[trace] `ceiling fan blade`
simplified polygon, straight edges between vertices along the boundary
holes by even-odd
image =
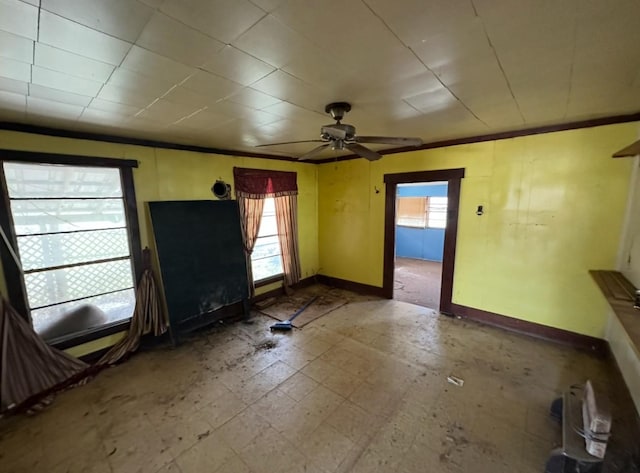
[[[302,161],[303,160],[307,160],[315,156],[325,149],[326,148],[332,144],[330,143],[326,143],[324,144],[319,146],[313,149],[307,153],[298,158],[298,160]]]
[[[345,143],[345,147],[350,150],[362,157],[366,158],[370,161],[374,161],[382,158],[382,155],[359,144],[355,143]]]
[[[371,136],[356,136],[354,140],[358,143],[368,143],[389,144],[405,146],[419,146],[423,144],[423,140],[419,138],[405,137],[393,137]]]
[[[254,147],[264,147],[282,145],[313,142],[323,142],[323,140],[303,140],[301,141],[293,141],[285,142],[273,143],[257,145]]]
[[[347,135],[346,131],[340,128],[331,126],[323,126],[321,129],[321,133],[325,133],[336,139],[345,139]]]

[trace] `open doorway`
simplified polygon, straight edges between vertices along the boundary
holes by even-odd
[[[444,181],[429,182],[398,184],[396,192],[396,225],[394,283],[394,299],[411,303],[439,311],[445,229],[447,221],[448,183]]]
[[[464,168],[430,171],[423,171],[389,174],[384,174],[385,191],[384,257],[383,278],[383,294],[390,299],[394,299],[394,281],[396,262],[396,228],[397,193],[399,184],[446,182],[446,193],[447,199],[441,269],[439,300],[439,312],[446,314],[452,314],[452,302],[457,228],[461,183],[465,173]]]

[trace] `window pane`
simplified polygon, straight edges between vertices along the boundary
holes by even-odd
[[[274,235],[278,235],[277,223],[275,215],[271,216],[267,216],[263,214],[258,235],[260,237]]]
[[[11,206],[16,234],[25,235],[36,233],[43,233],[97,229],[102,229],[126,226],[123,199],[113,199],[83,200],[11,200]]]
[[[282,274],[283,271],[282,266],[281,255],[276,255],[274,256],[258,260],[252,261],[252,265],[253,277],[254,281],[258,281],[275,275]]]
[[[18,237],[18,244],[20,257],[24,270],[39,269],[76,263],[120,257],[129,255],[129,247],[126,228],[103,230],[64,234],[56,234]]]
[[[397,225],[424,228],[426,224],[427,197],[401,197],[397,199]]]
[[[135,304],[135,294],[133,289],[126,290],[67,303],[41,309],[33,310],[31,314],[35,331],[40,334],[46,339],[56,338],[109,323],[125,320],[132,316]],[[78,314],[68,313],[86,304],[90,304],[96,306],[105,314],[105,318],[97,317],[85,318],[78,320]]]
[[[118,168],[103,168],[39,164],[5,163],[4,166],[9,195],[11,199],[24,198],[71,197],[75,198],[84,197],[122,197],[120,173]]]
[[[428,206],[428,227],[437,228],[446,228],[447,210],[447,204],[448,202],[447,197],[429,197]]]
[[[29,306],[35,308],[43,306],[96,295],[104,293],[133,287],[131,264],[130,259],[105,263],[100,263],[55,270],[38,272],[25,275],[25,283],[27,291]]]
[[[430,213],[429,216],[428,227],[435,228],[446,228],[446,213]]]
[[[278,255],[280,254],[280,246],[277,234],[276,236],[258,238],[255,245],[251,258],[252,260],[259,259],[269,256]]]

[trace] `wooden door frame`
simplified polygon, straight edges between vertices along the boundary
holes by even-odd
[[[440,312],[446,314],[452,314],[452,298],[459,206],[461,181],[465,174],[465,168],[428,171],[422,171],[388,174],[383,175],[386,186],[385,206],[383,286],[384,298],[393,299],[395,260],[396,200],[397,185],[404,183],[434,182],[446,181],[448,186],[447,191],[448,202],[447,209],[447,222],[445,231],[440,298]]]

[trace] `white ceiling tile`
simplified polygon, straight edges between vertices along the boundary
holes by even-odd
[[[420,73],[414,76],[402,78],[398,80],[390,81],[386,83],[373,85],[367,84],[355,89],[351,96],[354,100],[368,101],[388,97],[396,97],[400,99],[407,97],[415,96],[434,89],[442,87],[441,83],[431,71],[425,69]]]
[[[292,0],[278,8],[272,15],[322,49],[329,52],[335,58],[341,61],[359,61],[361,57],[369,57],[376,53],[381,53],[388,49],[395,49],[402,44],[380,19],[370,9],[365,2],[358,1],[326,0],[322,2],[322,8],[312,9],[305,0]],[[353,23],[356,18],[357,25]]]
[[[21,94],[0,90],[0,110],[7,110],[23,112],[26,110],[26,96]]]
[[[271,16],[267,16],[232,43],[233,45],[255,57],[276,67],[282,67],[314,49],[313,45],[301,35]]]
[[[40,42],[93,59],[115,65],[119,65],[130,48],[131,44],[63,18],[57,15],[42,10],[40,17]]]
[[[126,120],[122,125],[126,128],[134,132],[133,136],[137,138],[142,138],[154,136],[158,133],[162,133],[168,125],[165,121],[160,122],[146,118],[135,116]],[[166,136],[163,132],[163,137],[167,137]]]
[[[456,29],[429,36],[417,43],[411,45],[411,50],[429,67],[433,69],[453,63],[464,62],[480,56],[485,57],[494,54],[486,34],[482,22],[475,19],[470,19]]]
[[[24,95],[28,95],[28,82],[22,81],[1,77],[0,78],[0,91],[4,91],[17,94]]]
[[[252,2],[266,12],[271,12],[287,1],[288,0],[252,0]]]
[[[431,141],[640,111],[640,31],[637,27],[640,5],[637,0],[619,0],[615,2],[532,0],[513,2],[486,0],[394,0],[326,0],[312,9],[307,0],[91,0],[44,0],[40,21],[40,43],[34,48],[37,0],[0,0],[0,119],[56,127],[243,150],[300,155],[310,149],[306,144],[261,149],[251,147],[259,143],[317,138],[320,126],[332,121],[323,111],[327,101],[349,101],[353,108],[344,121],[357,127],[359,134],[418,136]],[[141,34],[140,44],[132,46]]]
[[[172,123],[180,119],[188,116],[200,110],[202,107],[179,104],[173,103],[163,99],[159,99],[150,105],[145,109],[140,111],[136,116],[143,119],[147,119],[167,124]]]
[[[146,5],[150,6],[154,8],[160,8],[164,2],[166,0],[138,0],[142,3]]]
[[[200,94],[204,96],[209,100],[216,100],[225,98],[239,91],[242,87],[241,85],[231,81],[204,71],[200,71],[192,76],[182,84],[182,86],[192,91]]]
[[[429,113],[440,110],[444,110],[451,107],[457,107],[460,105],[458,101],[449,90],[443,87],[436,87],[438,88],[410,97],[406,97],[404,100],[413,107],[424,113]]]
[[[113,86],[134,91],[144,97],[159,97],[163,95],[173,88],[174,84],[170,81],[165,80],[159,77],[153,77],[142,75],[124,68],[116,68],[107,84]]]
[[[36,66],[32,67],[32,82],[46,87],[93,97],[99,92],[103,84],[98,82],[71,76],[66,74]]]
[[[92,99],[92,97],[81,95],[50,88],[36,84],[29,84],[29,96],[35,97],[68,104],[82,106],[84,107],[88,106]]]
[[[27,114],[32,115],[40,115],[65,120],[76,120],[81,114],[83,110],[83,107],[75,105],[71,105],[30,96],[27,99]]]
[[[210,112],[207,110],[203,110],[195,114],[186,118],[179,122],[180,127],[200,129],[205,130],[209,130],[231,121],[234,119],[224,115],[220,115]]]
[[[176,86],[162,96],[163,99],[176,104],[189,106],[197,108],[201,108],[214,103],[219,99],[212,99],[195,92],[182,86]]]
[[[245,105],[245,106],[259,110],[264,108],[281,102],[281,100],[272,96],[268,95],[249,87],[246,87],[228,97],[228,100]]]
[[[122,67],[140,74],[162,79],[173,84],[177,84],[196,72],[198,70],[163,56],[134,45],[128,53],[123,62]]]
[[[25,82],[29,82],[31,78],[31,64],[0,57],[0,76],[6,78]]]
[[[144,29],[138,40],[137,44],[145,48],[184,64],[197,67],[202,65],[224,46],[224,44],[157,11]]]
[[[133,0],[110,0],[106,2],[102,0],[83,0],[79,2],[75,0],[42,0],[42,9],[49,11],[98,31],[106,33],[129,42],[135,42],[143,28],[150,18],[154,10],[150,7],[140,2]]]
[[[207,111],[215,114],[227,116],[231,118],[246,118],[252,115],[256,111],[252,109],[240,104],[226,100],[222,100],[207,106]],[[272,116],[275,120],[280,118],[278,117]]]
[[[31,63],[33,59],[33,48],[34,42],[26,38],[9,33],[4,31],[0,31],[0,57],[3,57],[23,62]]]
[[[431,36],[456,31],[475,18],[473,3],[465,0],[431,0],[427,2],[416,0],[396,0],[392,2],[385,0],[367,0],[367,4],[379,15],[406,44],[412,45],[419,44],[425,39]]]
[[[232,46],[226,45],[223,49],[213,56],[213,58],[202,66],[203,69],[221,76],[243,85],[249,85],[264,77],[274,71],[274,67],[253,57],[246,53]]]
[[[347,89],[357,81],[353,78],[354,73],[351,64],[338,62],[330,53],[319,48],[310,54],[298,57],[281,68],[285,72],[311,85],[333,91],[339,91]]]
[[[81,115],[80,120],[83,122],[96,123],[106,125],[117,126],[122,125],[124,121],[130,119],[130,116],[120,114],[92,108],[85,108]]]
[[[98,98],[94,98],[90,103],[88,108],[98,110],[117,115],[121,115],[132,116],[136,114],[140,109],[140,107],[130,106],[127,105],[109,101]]]
[[[281,70],[277,70],[268,76],[253,84],[252,88],[285,101],[286,100],[291,103],[309,110],[314,110],[322,113],[324,106],[331,100],[327,92],[317,87],[312,86],[289,74]]]
[[[328,116],[323,113],[311,111],[287,102],[283,101],[268,107],[264,107],[263,111],[283,118],[297,122],[312,122],[317,124],[321,124],[327,121]]]
[[[107,83],[102,88],[97,98],[107,101],[123,104],[141,109],[145,107],[155,100],[158,96],[144,89],[133,89],[121,87],[111,83]]]
[[[253,126],[260,126],[275,122],[281,120],[281,117],[265,112],[258,110],[254,110],[251,114],[243,118],[242,117],[242,121],[247,123]]]
[[[246,0],[211,0],[207,1],[197,0],[166,0],[161,7],[162,12],[224,43],[230,43],[265,15],[265,12]]]
[[[109,64],[91,59],[69,52],[40,43],[36,43],[35,48],[35,65],[67,74],[73,76],[100,82],[106,82],[114,70],[114,66]]]
[[[37,40],[38,24],[38,9],[34,6],[18,0],[0,0],[0,30],[1,30],[34,40]]]

